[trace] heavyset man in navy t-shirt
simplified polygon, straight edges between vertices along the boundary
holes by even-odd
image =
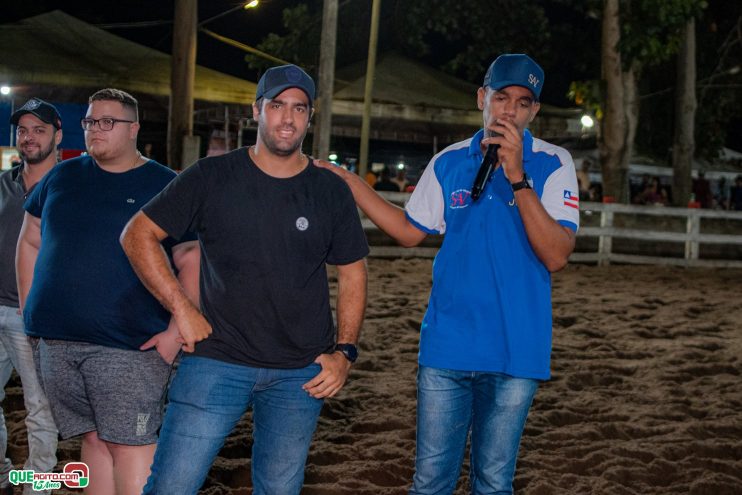
[[[471,493],[511,493],[520,439],[538,382],[550,377],[551,325],[551,273],[564,267],[574,247],[579,220],[577,176],[569,152],[533,137],[526,128],[537,114],[544,74],[540,66],[524,54],[509,54],[498,57],[491,65],[477,94],[478,108],[483,111],[484,128],[468,140],[453,144],[432,158],[404,210],[385,201],[355,175],[326,163],[318,163],[346,179],[358,204],[373,222],[404,246],[418,245],[428,234],[446,234],[433,266],[433,285],[428,308],[422,324],[419,360],[416,469],[411,494],[451,494],[455,488],[468,436],[471,431]],[[472,197],[473,186],[488,145],[499,145],[495,167],[476,201]]]
[[[201,159],[186,170],[129,222],[121,241],[141,280],[175,317],[188,353],[182,360],[169,393],[169,401],[150,477],[143,493],[162,495],[196,494],[225,439],[249,406],[253,409],[253,443],[251,467],[255,495],[299,494],[302,486],[307,453],[324,398],[332,397],[342,388],[357,354],[356,345],[365,309],[367,245],[351,192],[339,177],[312,165],[301,149],[313,109],[314,81],[301,69],[292,65],[270,68],[259,81],[252,114],[258,123],[257,144],[220,156]],[[178,237],[189,230],[197,233],[201,248],[200,308],[190,303],[172,275],[158,243],[168,235]],[[338,265],[337,333],[331,313],[326,264]]]
[[[129,93],[107,88],[91,95],[86,116],[81,120],[89,155],[62,162],[50,170],[28,198],[16,256],[20,302],[27,334],[35,341],[35,360],[62,439],[82,435],[81,458],[90,468],[88,492],[123,495],[140,494],[147,477],[154,453],[161,416],[161,401],[175,356],[179,350],[178,335],[169,314],[143,286],[132,269],[117,239],[130,217],[176,176],[173,171],[140,155],[135,143],[139,128],[137,102]],[[197,298],[199,247],[193,240],[176,244],[171,238],[167,246],[180,277],[192,296]],[[156,348],[143,352],[139,349]]]

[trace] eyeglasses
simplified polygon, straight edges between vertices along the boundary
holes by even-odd
[[[96,123],[101,131],[111,131],[116,123],[122,122],[123,123],[134,123],[134,121],[111,118],[92,119],[88,118],[82,118],[81,121],[81,126],[86,132],[94,129]]]

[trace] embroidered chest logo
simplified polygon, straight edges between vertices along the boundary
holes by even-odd
[[[471,193],[469,190],[463,189],[459,189],[454,191],[450,194],[450,198],[449,207],[453,209],[463,208],[467,207],[471,203],[470,199]]]
[[[125,201],[130,204],[131,204],[135,203],[135,199],[131,198],[129,198]]]
[[[304,217],[298,217],[296,221],[296,228],[300,231],[305,231],[309,228],[309,224],[308,220]]]

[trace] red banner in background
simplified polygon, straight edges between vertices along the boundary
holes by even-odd
[[[81,155],[86,151],[84,150],[72,149],[61,149],[60,148],[59,153],[60,160],[66,160],[72,158],[74,158]]]

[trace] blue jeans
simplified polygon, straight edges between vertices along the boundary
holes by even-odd
[[[19,308],[0,305],[0,402],[5,397],[4,388],[8,381],[14,367],[21,379],[24,402],[27,413],[25,421],[27,432],[29,453],[23,468],[40,472],[51,472],[57,462],[56,453],[58,434],[51,412],[50,407],[39,380],[33,358],[32,347],[25,333],[22,317],[17,314]],[[8,485],[8,474],[13,465],[6,456],[8,436],[1,408],[0,410],[0,487]],[[25,484],[24,494],[43,492],[33,492],[31,484]]]
[[[498,373],[459,371],[426,367],[421,365],[418,374],[417,435],[416,469],[410,495],[436,495],[451,494],[455,489],[464,455],[468,435],[471,430],[470,477],[472,494],[512,494],[512,484],[521,436],[532,401],[538,387],[537,380],[512,377]]]
[[[158,442],[151,474],[143,493],[157,495],[195,495],[203,483],[215,458],[228,436],[249,406],[253,406],[253,444],[251,465],[254,495],[294,495],[299,493],[303,484],[305,463],[311,440],[323,402],[313,398],[300,387],[321,371],[320,365],[313,363],[302,369],[273,369],[248,367],[200,357],[186,357],[181,362],[169,393],[169,402]]]

